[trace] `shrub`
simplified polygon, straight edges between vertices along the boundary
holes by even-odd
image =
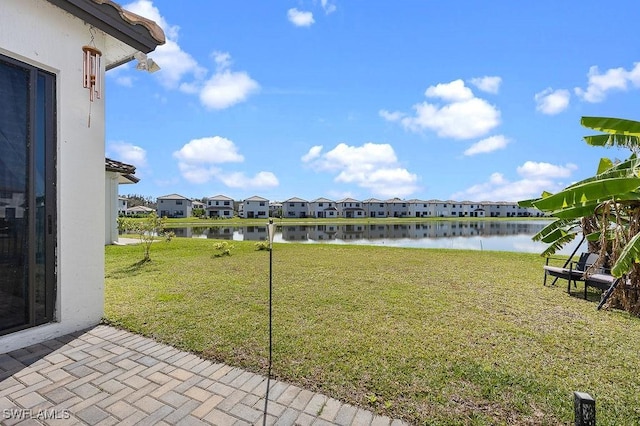
[[[227,242],[219,242],[214,245],[214,249],[218,252],[214,253],[214,257],[230,256],[231,255],[231,251],[234,247],[233,245]]]

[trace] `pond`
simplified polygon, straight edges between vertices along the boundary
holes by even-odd
[[[411,223],[393,224],[371,223],[297,225],[278,226],[273,242],[321,243],[330,244],[355,244],[423,248],[439,248],[504,251],[541,253],[547,245],[532,241],[531,237],[548,224],[549,220],[477,221],[448,221],[426,221]],[[179,237],[221,239],[241,241],[264,241],[268,235],[266,226],[234,226],[217,225],[213,226],[197,226],[170,228]],[[560,252],[569,255],[577,242]]]

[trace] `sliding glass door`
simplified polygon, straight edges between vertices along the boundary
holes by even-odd
[[[31,66],[0,55],[0,335],[52,321],[54,317],[55,289],[56,183],[55,76]]]

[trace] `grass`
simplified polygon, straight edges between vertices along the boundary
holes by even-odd
[[[636,424],[640,421],[640,365],[637,361],[640,320],[618,311],[596,311],[594,302],[567,296],[565,284],[549,288],[542,286],[542,259],[534,254],[331,245],[275,244],[274,249],[274,374],[277,378],[392,417],[399,417],[416,424],[567,424],[573,421],[573,390],[585,391],[596,397],[599,425]],[[256,251],[252,242],[233,242],[232,256],[215,257],[214,240],[178,239],[153,244],[150,262],[141,263],[141,246],[106,246],[106,321],[212,359],[265,374],[268,351],[268,251]]]

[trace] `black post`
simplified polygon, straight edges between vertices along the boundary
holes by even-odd
[[[272,273],[273,265],[272,261],[273,257],[272,255],[273,251],[272,242],[273,244],[274,232],[275,228],[273,224],[273,220],[269,219],[268,231],[269,237],[269,327],[269,347],[268,364],[267,387],[265,397],[265,401],[263,417],[263,426],[266,426],[267,414],[269,395],[270,382],[272,367]]]
[[[596,414],[595,401],[589,394],[581,392],[574,392],[574,402],[575,424],[577,426],[596,426]]]

